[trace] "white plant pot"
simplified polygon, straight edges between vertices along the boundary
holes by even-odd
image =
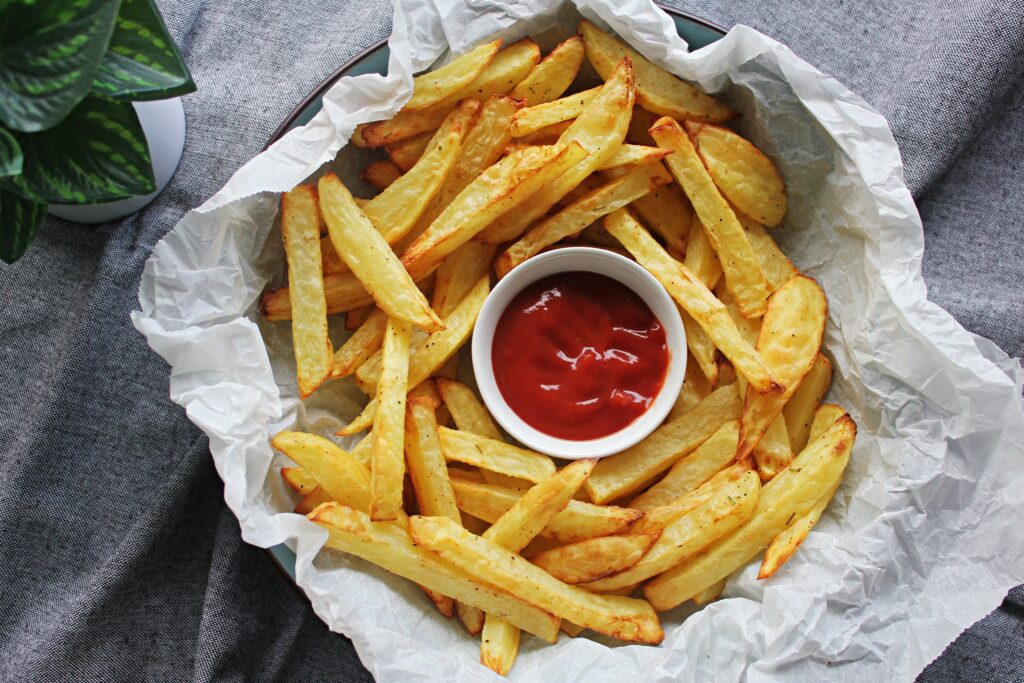
[[[185,121],[183,105],[180,96],[172,99],[137,102],[133,103],[149,148],[157,190],[150,194],[108,203],[88,205],[50,205],[47,210],[50,214],[66,220],[81,223],[96,224],[115,220],[136,212],[151,202],[169,182],[182,156],[185,139]]]

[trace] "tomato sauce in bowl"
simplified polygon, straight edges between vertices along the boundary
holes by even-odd
[[[504,402],[529,426],[553,437],[580,441],[600,438],[625,429],[648,410],[664,384],[671,356],[663,325],[642,298],[619,281],[594,272],[571,271],[549,275],[525,287],[506,306],[495,327],[491,355],[494,377]]]

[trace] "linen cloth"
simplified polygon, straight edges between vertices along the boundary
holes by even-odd
[[[273,130],[300,100],[337,66],[389,35],[391,8],[387,2],[163,1],[159,5],[200,89],[184,99],[188,128],[185,155],[171,184],[145,211],[96,231],[48,218],[28,254],[13,266],[0,266],[0,530],[0,680],[370,680],[346,639],[330,633],[262,550],[241,543],[237,523],[222,503],[222,485],[211,464],[206,440],[168,398],[167,368],[129,323],[143,264],[154,244],[183,214],[216,191],[236,169],[260,150]],[[969,329],[1019,357],[1024,353],[1021,330],[1024,198],[1024,4],[994,0],[936,4],[926,0],[829,3],[734,0],[669,3],[724,26],[746,23],[786,43],[801,56],[863,96],[887,116],[905,159],[907,181],[922,211],[926,240],[924,274],[932,297]],[[968,631],[920,676],[920,681],[1024,681],[1024,589],[1016,589],[996,612]]]

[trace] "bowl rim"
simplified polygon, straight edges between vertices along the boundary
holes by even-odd
[[[478,389],[490,413],[503,429],[517,441],[529,449],[560,459],[600,458],[620,453],[647,437],[663,423],[671,410],[682,387],[687,363],[686,334],[679,311],[674,301],[659,281],[637,262],[610,250],[587,246],[571,246],[547,251],[528,259],[505,275],[489,293],[477,318],[471,344],[472,366]],[[619,282],[640,297],[658,319],[665,332],[670,357],[661,387],[648,409],[620,430],[595,439],[577,440],[555,437],[530,425],[511,408],[498,388],[493,369],[492,354],[495,328],[512,299],[525,288],[539,280],[556,274],[581,271],[601,275]]]

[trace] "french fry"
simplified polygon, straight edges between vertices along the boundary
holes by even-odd
[[[639,166],[653,163],[669,155],[671,151],[657,147],[627,144],[622,144],[618,149],[598,170],[603,171],[614,169],[624,169],[630,172]]]
[[[561,543],[569,543],[596,537],[615,534],[626,530],[644,516],[642,511],[627,508],[597,505],[574,500],[541,531],[542,536]],[[462,511],[489,522],[494,522],[522,497],[522,493],[500,486],[454,477],[451,481],[457,504]]]
[[[511,93],[511,97],[523,100],[530,107],[559,98],[571,84],[579,71],[584,55],[584,47],[581,37],[572,36],[558,45],[531,70],[527,77],[517,84]]]
[[[733,532],[748,520],[754,511],[761,489],[759,478],[755,472],[749,470],[744,475],[722,487],[719,492],[700,504],[668,526],[648,553],[628,569],[622,572],[586,585],[588,589],[603,591],[628,587],[661,573],[696,555],[716,541]]]
[[[780,393],[783,388],[759,354],[742,337],[723,304],[683,265],[671,258],[639,224],[623,209],[606,216],[605,228],[662,284],[677,303],[704,329],[715,344],[757,391],[765,393]]]
[[[360,281],[366,283],[379,307],[392,316],[429,330],[440,330],[445,326],[431,309],[425,298],[390,248],[384,238],[352,200],[352,196],[336,176],[330,173],[320,178],[319,185],[322,211],[336,250]]]
[[[369,396],[375,396],[377,392],[382,362],[382,354],[379,349],[365,361],[359,365],[355,372],[355,382],[360,389]],[[410,337],[410,356],[414,355],[416,351],[430,335],[426,331],[417,328],[412,330]]]
[[[659,506],[668,505],[699,487],[734,460],[739,434],[739,420],[730,420],[721,425],[714,433],[691,453],[678,461],[661,480],[630,502],[630,507],[642,510],[648,510]]]
[[[760,333],[761,325],[761,319],[755,318],[744,318],[738,308],[733,298],[726,287],[724,282],[719,282],[715,292],[731,318],[744,341],[752,347],[756,347],[757,339]]]
[[[350,272],[324,274],[323,283],[328,315],[347,311],[374,303],[373,298],[360,281]],[[286,286],[278,289],[265,291],[261,297],[260,308],[265,318],[271,322],[290,320],[293,316],[290,300],[290,288]]]
[[[317,487],[304,496],[302,500],[294,507],[294,512],[298,514],[307,514],[320,505],[333,500],[322,488]]]
[[[436,272],[434,291],[432,301],[432,307],[439,316],[447,317],[465,297],[477,282],[486,277],[498,247],[470,241],[462,245],[444,260]]]
[[[280,471],[283,481],[294,491],[303,495],[306,495],[313,491],[318,485],[315,479],[300,467],[282,467]]]
[[[435,554],[416,547],[405,530],[392,524],[371,521],[365,513],[337,503],[327,503],[309,514],[310,519],[329,531],[327,546],[360,557],[386,570],[489,613],[499,615],[519,628],[553,643],[557,638],[559,619],[548,612],[512,596],[508,593],[472,577],[438,558]]]
[[[372,461],[372,433],[367,433],[348,453],[369,472]]]
[[[402,505],[402,494],[405,471],[404,442],[404,433],[409,356],[409,338],[411,329],[408,323],[389,317],[383,342],[381,375],[377,397],[382,408],[376,411],[373,424],[372,442],[371,493],[370,517],[375,521],[392,520],[397,518]]]
[[[342,378],[351,374],[371,357],[380,348],[383,341],[388,316],[381,310],[375,308],[370,315],[349,338],[335,351],[332,378]]]
[[[684,378],[684,382],[679,395],[668,416],[667,420],[673,420],[692,408],[711,392],[711,386],[692,357],[688,359]]]
[[[692,598],[693,602],[698,605],[702,605],[716,600],[721,596],[726,584],[726,580],[724,579],[700,592]]]
[[[411,111],[421,110],[446,101],[459,95],[461,91],[472,84],[486,69],[500,49],[503,40],[499,39],[489,43],[483,44],[460,56],[443,66],[415,77],[413,84],[413,93],[409,101],[405,104],[404,109]]]
[[[461,431],[468,432],[491,440],[502,440],[502,434],[485,408],[477,398],[472,389],[459,382],[446,379],[438,379],[438,386],[439,391],[452,416],[457,427]]]
[[[385,149],[392,164],[402,173],[409,171],[423,155],[434,135],[433,131],[429,131],[386,146]]]
[[[530,203],[520,211],[506,213],[480,234],[480,241],[498,243],[515,239],[535,220],[545,213],[566,194],[614,155],[624,138],[632,111],[634,94],[632,66],[628,60],[623,60],[610,75],[599,93],[559,138],[558,147],[570,146],[574,141],[589,153],[586,158],[544,184],[543,188],[532,197]]]
[[[297,432],[285,431],[277,434],[271,441],[272,446],[283,453],[302,468],[317,484],[332,499],[363,511],[368,511],[370,502],[370,476],[368,471],[351,455],[327,439],[316,435]]]
[[[502,441],[481,437],[471,433],[440,427],[439,432],[445,457],[449,460],[467,464],[538,483],[555,472],[555,465],[548,456],[507,444]]]
[[[414,136],[437,129],[453,107],[446,104],[420,110],[413,111],[407,110],[401,111],[389,120],[359,125],[353,135],[352,141],[356,146],[377,148],[396,143]]]
[[[634,200],[671,181],[671,177],[659,163],[642,166],[631,172],[609,182],[533,228],[498,257],[495,267],[499,277],[503,277],[511,270],[546,247],[581,231],[588,225],[614,210],[624,207]]]
[[[642,534],[638,535],[610,536],[591,539],[555,548],[530,558],[531,562],[566,584],[585,584],[627,570],[638,562],[653,546],[660,534]]]
[[[820,353],[815,356],[813,365],[783,409],[783,414],[790,440],[791,449],[795,452],[800,452],[807,444],[809,431],[816,413],[815,412],[827,393],[832,380],[832,366],[828,358]]]
[[[422,382],[408,392],[407,397],[407,411],[411,401],[416,400],[425,405],[429,406],[430,410],[436,412],[443,404],[436,382],[432,378]]]
[[[714,290],[722,276],[723,272],[719,258],[712,246],[705,229],[698,216],[694,214],[691,219],[689,234],[685,256],[683,262],[708,289]]]
[[[512,138],[518,138],[533,133],[550,125],[577,118],[600,91],[601,87],[596,87],[589,90],[583,91],[554,100],[522,109],[513,116],[511,126]]]
[[[784,419],[781,413],[773,419],[764,433],[754,446],[751,452],[759,474],[763,482],[768,481],[791,463],[795,456],[791,448],[790,442]]]
[[[830,403],[821,404],[815,411],[813,420],[809,432],[808,439],[812,441],[815,440],[835,422],[848,413],[839,405]]]
[[[760,395],[748,387],[744,405],[737,459],[746,458],[753,450],[755,445],[782,410],[814,363],[819,350],[827,316],[827,303],[824,293],[815,281],[800,274],[792,278],[773,294],[763,320],[756,348],[777,377],[787,388],[779,395],[769,397]],[[765,462],[766,470],[774,470],[769,464]]]
[[[693,210],[685,194],[677,184],[673,183],[658,188],[633,202],[632,207],[646,226],[664,240],[669,250],[677,254],[683,254],[688,248],[688,242]],[[612,178],[625,171],[618,168],[611,168],[604,173]]]
[[[717,100],[654,64],[625,44],[587,21],[582,21],[579,28],[584,40],[587,58],[601,77],[607,79],[615,64],[624,58],[632,59],[636,72],[637,104],[652,112],[683,119],[717,122],[725,121],[735,116],[735,112]]]
[[[704,330],[686,311],[681,309],[680,316],[685,330],[687,347],[696,365],[700,369],[709,385],[717,385],[718,377],[718,366],[716,358],[717,349],[710,337]]]
[[[370,184],[379,192],[384,190],[400,178],[403,173],[403,169],[390,160],[379,160],[369,164],[360,174],[360,178]],[[428,137],[425,142],[429,141]]]
[[[666,504],[644,510],[644,517],[627,532],[630,534],[661,533],[668,526],[681,517],[718,494],[722,488],[746,474],[750,469],[746,463],[734,463],[716,473],[712,477],[695,489]]]
[[[330,375],[333,367],[333,351],[327,328],[327,309],[322,270],[322,257],[320,249],[320,221],[316,190],[311,186],[301,185],[281,196],[282,233],[288,265],[289,294],[291,306],[295,313],[292,325],[292,335],[300,396],[305,399]]]
[[[516,139],[515,145],[550,145],[558,143],[561,136],[574,122],[573,120],[569,120],[554,124]]]
[[[775,226],[781,223],[787,208],[787,195],[784,183],[774,164],[753,144],[728,128],[691,121],[686,121],[686,130],[691,137],[701,159],[718,188],[743,214],[764,225]]]
[[[667,166],[686,194],[705,228],[707,236],[719,257],[729,289],[745,317],[758,317],[764,314],[768,293],[768,287],[746,233],[726,201],[719,192],[685,132],[674,119],[664,117],[657,121],[650,132],[660,147],[671,149],[674,153],[666,158]]]
[[[718,388],[691,410],[675,420],[665,423],[644,440],[620,453],[602,459],[584,486],[594,502],[603,503],[637,492],[680,459],[691,452],[718,430],[723,422],[738,418],[742,409],[735,385]]]
[[[511,553],[492,541],[471,534],[446,518],[418,516],[410,519],[410,532],[416,545],[432,550],[446,562],[485,582],[502,589],[551,613],[606,635],[628,641],[652,644],[661,643],[663,631],[651,606],[642,600],[615,596],[598,596],[561,582],[516,554]]]
[[[743,217],[737,216],[743,225],[749,240],[757,255],[762,272],[770,289],[774,292],[798,272],[792,263],[762,226]]]
[[[402,257],[402,262],[411,273],[418,277],[425,276],[440,264],[441,260],[472,238],[494,220],[534,195],[542,188],[576,167],[588,156],[579,143],[556,148],[532,148],[506,157],[483,172],[460,193],[417,240],[410,245]]]
[[[842,475],[848,461],[856,434],[856,425],[848,416],[838,421],[796,457],[792,465],[762,487],[756,508],[750,519],[735,532],[716,543],[705,552],[669,570],[644,586],[644,594],[657,611],[671,609],[730,575],[764,549],[774,537],[784,529],[789,520],[807,514]]]
[[[448,359],[454,355],[471,334],[478,314],[489,291],[489,279],[485,277],[481,279],[450,315],[445,318],[445,329],[431,334],[423,343],[418,346],[409,361],[409,387],[414,387],[437,371]],[[366,429],[372,424],[377,408],[377,399],[372,399],[354,421],[339,431],[337,435],[346,436],[355,434]]]

